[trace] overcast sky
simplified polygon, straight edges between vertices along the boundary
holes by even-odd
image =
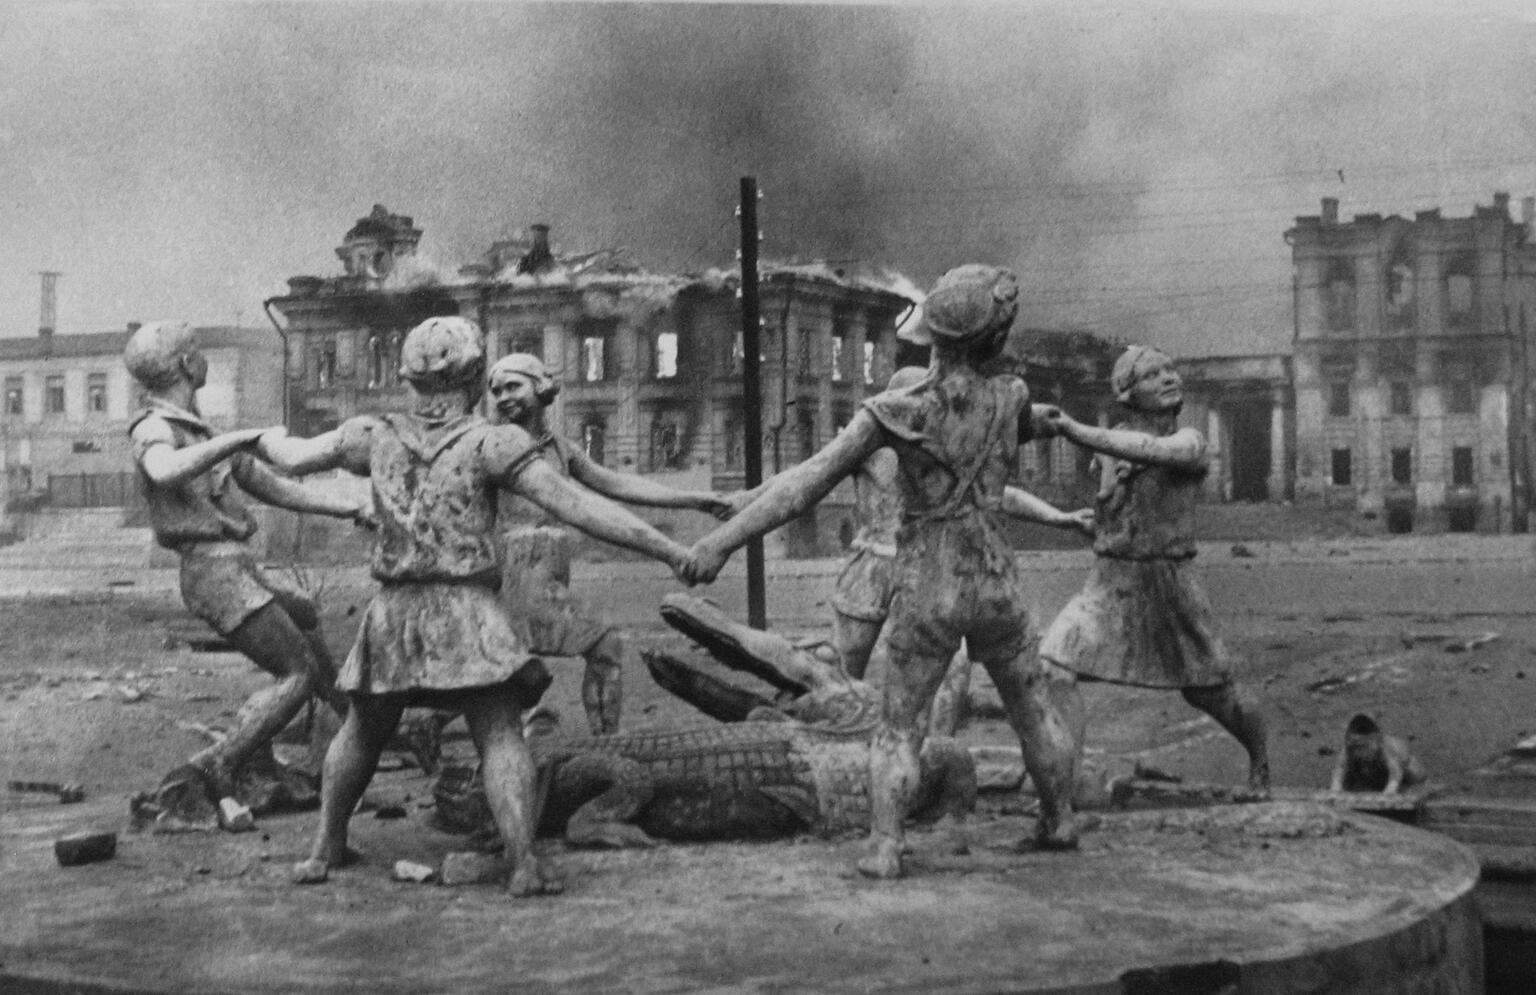
[[[0,7],[0,335],[36,334],[40,270],[59,270],[58,331],[101,331],[159,317],[265,325],[260,305],[293,275],[339,273],[333,247],[374,202],[416,218],[425,255],[451,270],[535,221],[551,224],[557,251],[622,246],[649,269],[698,269],[730,263],[737,233],[732,212],[741,175],[759,178],[765,257],[822,257],[880,262],[925,285],[957,262],[987,260],[1017,267],[1026,285],[1025,321],[1154,341],[1184,355],[1286,349],[1291,325],[1286,227],[1333,195],[1344,213],[1408,214],[1433,205],[1456,217],[1508,190],[1515,202],[1536,192],[1536,21],[1518,3],[1396,4],[1191,0],[1156,3],[1017,2],[1003,6],[328,2],[301,3],[33,3]]]

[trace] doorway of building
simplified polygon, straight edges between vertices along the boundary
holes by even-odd
[[[1229,454],[1232,484],[1232,499],[1238,501],[1264,501],[1270,498],[1268,479],[1271,461],[1270,423],[1271,417],[1271,404],[1266,401],[1246,401],[1232,405],[1228,410],[1230,429]]]

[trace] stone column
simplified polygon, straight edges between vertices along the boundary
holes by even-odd
[[[1206,410],[1206,435],[1210,466],[1204,487],[1208,498],[1218,501],[1228,501],[1231,497],[1231,482],[1229,478],[1230,461],[1227,457],[1226,450],[1227,441],[1222,435],[1222,421],[1219,410],[1213,405]]]
[[[554,369],[555,375],[563,384],[571,380],[568,371],[573,368],[566,353],[567,332],[561,324],[550,322],[542,327],[542,344],[541,357],[549,368]],[[565,395],[563,391],[557,394],[546,415],[546,423],[560,434],[570,437],[574,427],[565,423]]]
[[[608,429],[614,447],[610,462],[615,468],[627,472],[637,472],[641,448],[649,440],[643,439],[638,398],[644,353],[643,339],[647,333],[645,325],[628,320],[622,320],[615,331],[618,360],[618,374],[616,378],[619,394]]]
[[[1279,501],[1287,499],[1287,470],[1290,463],[1286,445],[1285,420],[1286,413],[1284,391],[1278,388],[1272,391],[1271,402],[1270,437],[1270,468],[1267,482],[1268,496],[1271,501]]]

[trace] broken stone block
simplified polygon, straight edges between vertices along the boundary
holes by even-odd
[[[117,842],[117,834],[113,832],[75,834],[56,840],[54,846],[56,858],[61,866],[72,866],[111,859],[115,854]]]
[[[426,865],[404,860],[395,862],[392,872],[393,880],[406,882],[421,883],[427,883],[433,881],[437,875],[436,869]]]
[[[445,855],[440,875],[443,884],[453,886],[494,883],[507,875],[509,868],[502,860],[488,854],[473,852],[456,852]]]
[[[254,817],[250,808],[242,804],[234,798],[226,797],[219,802],[219,824],[225,830],[233,833],[251,831],[255,829]]]

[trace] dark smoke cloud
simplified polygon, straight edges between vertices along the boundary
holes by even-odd
[[[1287,226],[1331,195],[1349,212],[1407,213],[1431,205],[1462,215],[1500,189],[1533,194],[1532,22],[1509,16],[1443,18],[1398,5],[1361,16],[1271,2],[1262,10],[1194,2],[1159,6],[1024,4],[990,7],[415,3],[37,5],[0,10],[0,165],[12,237],[0,250],[0,334],[30,334],[36,326],[36,269],[61,269],[60,330],[91,331],[172,313],[200,322],[258,321],[260,302],[293,274],[338,272],[331,247],[375,201],[416,217],[429,256],[449,270],[536,220],[552,224],[557,247],[575,251],[620,244],[650,267],[701,269],[731,260],[737,180],[753,174],[764,188],[765,255],[880,261],[926,284],[951,264],[979,258],[1016,265],[1030,289],[1027,321],[1154,340],[1183,354],[1284,348],[1290,327]]]

